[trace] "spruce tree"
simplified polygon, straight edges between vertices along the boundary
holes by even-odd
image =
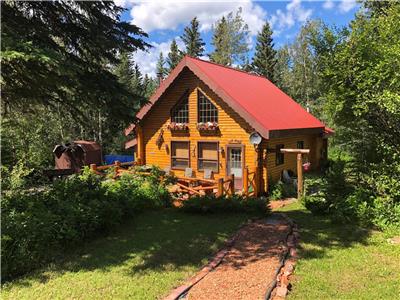
[[[144,95],[146,99],[149,99],[150,97],[154,92],[157,87],[157,81],[154,79],[148,76],[148,74],[145,74],[143,81],[143,83]]]
[[[223,16],[217,23],[214,28],[212,43],[214,50],[209,56],[210,56],[211,61],[221,64],[229,66],[235,63],[243,65],[246,61],[248,50],[248,42],[249,34],[248,25],[244,23],[244,21],[241,16],[242,9],[240,7],[234,16],[232,12],[227,15],[227,17]]]
[[[156,71],[157,77],[160,76],[163,78],[167,75],[168,75],[168,71],[165,67],[165,63],[166,63],[162,52],[160,52],[158,60],[156,66]]]
[[[2,1],[1,6],[2,28],[1,32],[2,76],[1,98],[8,107],[18,109],[40,105],[51,107],[61,106],[64,111],[72,111],[74,117],[84,116],[88,107],[108,107],[105,113],[127,121],[131,120],[133,111],[128,108],[133,95],[122,85],[111,71],[110,67],[119,64],[118,53],[126,52],[130,53],[139,49],[144,50],[148,45],[142,38],[148,36],[137,26],[121,20],[120,16],[124,10],[111,1],[99,1],[93,2],[60,0],[58,1]]]
[[[119,64],[116,65],[113,72],[117,77],[119,82],[127,89],[131,91],[131,82],[133,74],[133,70],[131,61],[130,60],[129,55],[127,52],[123,52],[120,56],[119,58],[120,60]]]
[[[228,66],[232,64],[230,44],[229,30],[227,21],[224,15],[219,22],[215,25],[212,41],[212,45],[214,46],[214,51],[210,55],[210,60],[214,62]]]
[[[263,27],[260,33],[258,33],[256,46],[252,64],[252,70],[258,74],[267,78],[271,81],[275,83],[275,77],[274,79],[275,71],[275,66],[277,62],[276,54],[276,50],[274,49],[274,45],[272,37],[272,31],[268,22],[266,22]]]
[[[199,28],[199,23],[197,19],[197,17],[194,17],[190,23],[190,25],[184,28],[184,32],[181,38],[185,44],[186,48],[184,53],[193,57],[199,57],[203,55],[205,43],[203,41],[200,35]]]
[[[182,57],[182,54],[178,48],[178,46],[175,39],[173,39],[170,47],[170,51],[167,58],[167,63],[169,67],[169,72],[173,70],[178,64],[180,61]]]
[[[136,63],[134,66],[133,73],[133,75],[131,81],[132,90],[136,93],[141,95],[145,94],[143,92],[143,77],[139,67]]]

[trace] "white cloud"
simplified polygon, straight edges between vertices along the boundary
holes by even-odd
[[[200,30],[203,32],[211,30],[213,24],[223,16],[242,7],[242,16],[244,20],[248,25],[252,36],[249,40],[249,49],[254,47],[253,43],[254,37],[261,29],[267,18],[267,12],[260,6],[255,3],[251,0],[241,0],[234,2],[230,0],[218,0],[216,3],[209,0],[186,0],[183,2],[176,0],[163,0],[148,1],[126,0],[113,0],[118,4],[130,9],[131,21],[136,25],[140,27],[151,35],[151,31],[158,30],[158,34],[162,34],[166,32],[165,30],[175,30],[180,26],[189,24],[191,19],[197,16],[201,26]],[[298,22],[303,23],[311,17],[313,10],[305,8],[302,4],[301,0],[292,0],[285,5],[284,9],[278,9],[272,14],[268,13],[268,19],[274,31],[274,38],[284,33],[286,29],[293,27]],[[169,51],[171,40],[159,43],[152,42],[152,47],[148,52],[140,51],[136,52],[133,56],[134,61],[139,65],[143,73],[147,73],[151,76],[155,76],[157,59],[161,51],[165,58]],[[183,42],[177,37],[177,42],[180,49],[184,48]],[[203,57],[203,59],[208,59],[208,57]]]
[[[327,10],[329,10],[333,8],[334,6],[334,2],[332,0],[328,0],[323,3],[323,8]]]
[[[130,13],[133,23],[141,28],[146,32],[150,32],[154,30],[174,30],[180,25],[187,25],[196,15],[200,23],[200,31],[207,31],[211,29],[213,24],[224,15],[232,11],[236,11],[239,7],[242,7],[242,16],[244,20],[248,25],[252,35],[256,35],[261,28],[266,18],[266,11],[250,0],[242,0],[234,2],[230,1],[220,1],[216,2],[206,1],[187,1],[181,2],[176,0],[172,0],[141,2],[138,3],[131,0],[115,0],[120,4],[131,9]]]
[[[147,51],[139,51],[135,52],[132,56],[133,61],[138,64],[143,74],[147,74],[153,77],[156,77],[156,67],[157,61],[159,57],[161,51],[166,59],[169,52],[172,39],[165,42],[159,43],[153,42],[149,43],[154,46]],[[184,50],[184,43],[179,37],[175,37],[176,41],[180,50]]]
[[[342,13],[346,13],[352,9],[357,5],[356,0],[341,0],[341,3],[339,5],[339,9]]]
[[[285,6],[287,10],[283,11],[279,9],[271,16],[270,21],[271,25],[279,31],[290,28],[297,22],[303,23],[311,17],[313,10],[304,8],[301,4],[301,0],[293,0]]]

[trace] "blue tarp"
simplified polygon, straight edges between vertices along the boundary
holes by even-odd
[[[130,162],[134,160],[134,157],[130,155],[105,155],[104,158],[104,163],[107,165],[113,164],[115,161],[124,162]]]

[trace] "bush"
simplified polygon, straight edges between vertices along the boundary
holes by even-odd
[[[306,177],[305,184],[305,195],[302,200],[306,208],[312,212],[318,214],[330,214],[335,219],[339,221],[348,221],[357,222],[362,225],[374,225],[383,230],[390,229],[400,229],[400,204],[398,200],[397,191],[390,190],[396,184],[392,184],[393,177],[385,176],[381,173],[368,187],[360,176],[356,180],[353,169],[347,165],[351,162],[345,162],[341,160],[331,161],[329,168],[324,177]],[[373,186],[379,187],[374,189]]]
[[[237,213],[244,212],[254,214],[264,215],[269,212],[268,199],[264,197],[256,198],[246,198],[240,195],[236,195],[229,197],[224,196],[218,197],[214,195],[196,196],[192,197],[187,200],[183,201],[182,210],[187,212],[194,213]]]
[[[1,238],[2,278],[7,280],[15,276],[20,275],[48,261],[63,250],[96,234],[106,232],[122,222],[125,218],[133,216],[136,212],[146,209],[154,209],[162,207],[168,203],[169,195],[164,185],[152,176],[145,177],[125,174],[120,180],[105,180],[87,170],[81,175],[73,175],[67,179],[56,182],[46,191],[29,192],[25,191],[9,191],[3,194],[1,201],[2,209],[2,234]]]
[[[269,189],[270,190],[269,199],[272,200],[278,200],[291,197],[295,197],[296,195],[296,189],[294,185],[295,184],[289,184],[281,182],[283,181],[279,181],[276,183],[271,185]]]

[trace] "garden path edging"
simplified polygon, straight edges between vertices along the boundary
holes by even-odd
[[[276,269],[276,278],[268,289],[265,296],[265,300],[280,300],[285,299],[289,291],[290,285],[290,276],[293,274],[298,256],[297,249],[299,238],[300,237],[297,224],[284,213],[279,213],[286,221],[290,226],[290,230],[287,236],[286,241],[286,248],[281,258],[281,262],[280,266]]]

